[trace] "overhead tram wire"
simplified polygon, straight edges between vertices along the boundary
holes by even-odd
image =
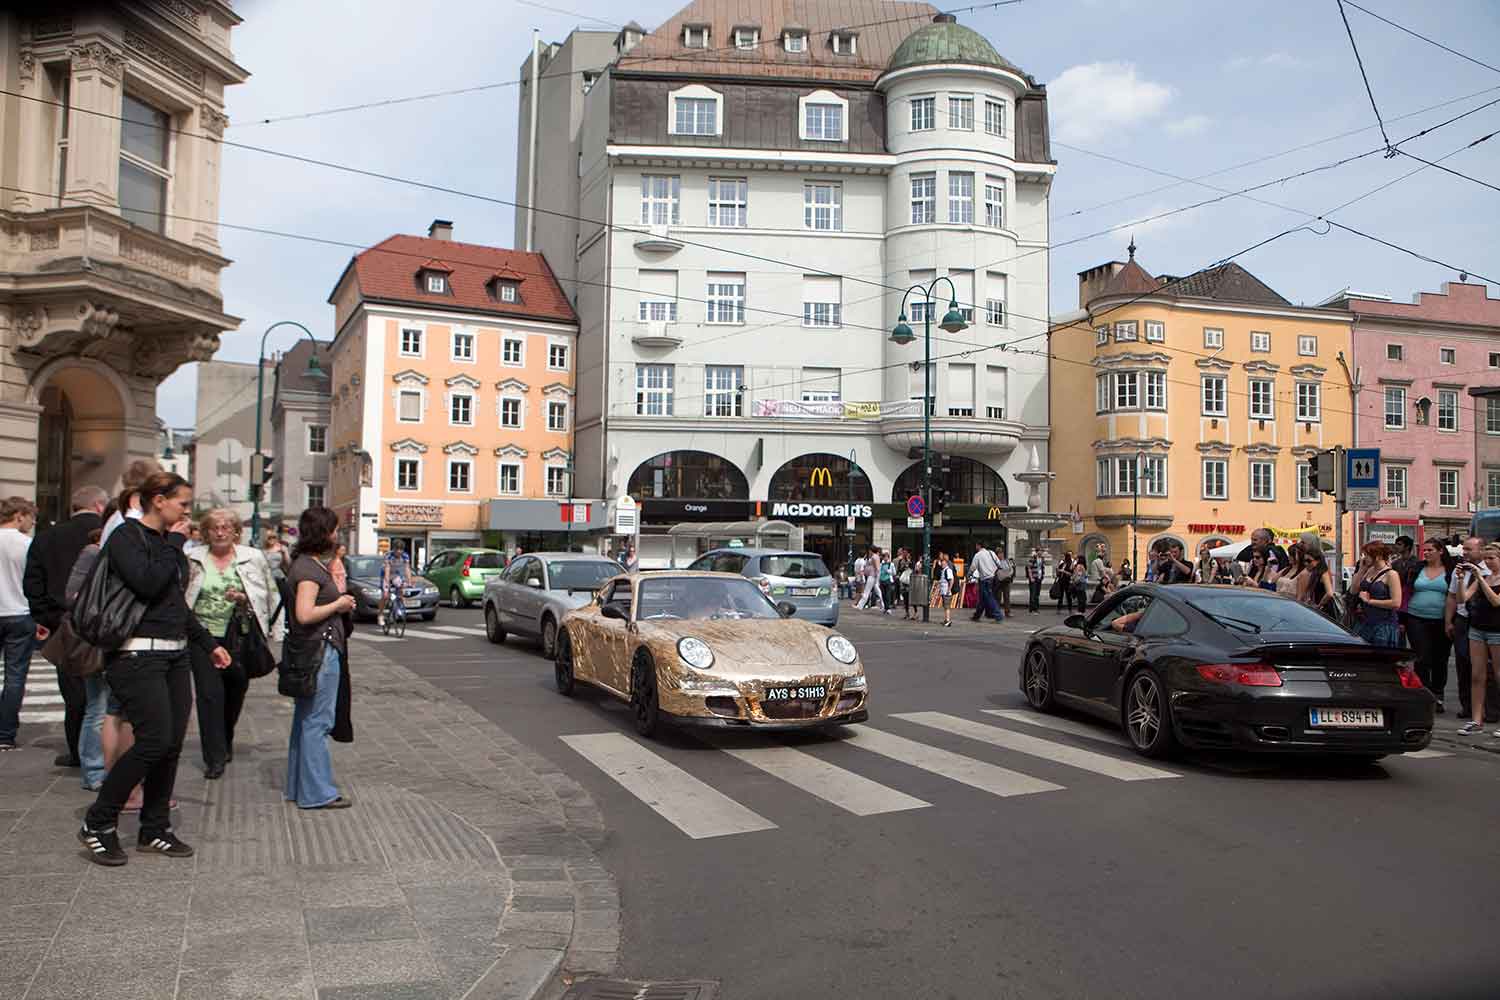
[[[1365,88],[1382,135],[1385,141],[1387,151],[1392,150],[1392,146],[1383,121],[1364,67],[1363,62],[1344,7],[1344,0],[1335,0],[1348,35]],[[1393,151],[1387,155],[1395,155]]]
[[[1404,150],[1398,150],[1402,155],[1455,176],[1472,182],[1486,188],[1500,192],[1500,186],[1488,182],[1442,165],[1438,162],[1429,161]],[[1474,147],[1500,133],[1496,131],[1483,136],[1454,153],[1461,152]]]
[[[1447,45],[1376,13],[1351,0],[1343,0],[1344,4],[1354,8],[1386,24],[1478,66],[1500,73],[1500,67],[1482,61],[1457,50]]]

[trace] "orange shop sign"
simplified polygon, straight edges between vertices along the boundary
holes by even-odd
[[[1246,531],[1246,525],[1240,524],[1189,523],[1187,527],[1191,533],[1200,534],[1215,534],[1240,535]]]

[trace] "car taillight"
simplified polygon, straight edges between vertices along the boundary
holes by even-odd
[[[1199,664],[1196,671],[1203,679],[1214,683],[1229,684],[1244,686],[1259,686],[1280,687],[1283,682],[1280,674],[1274,667],[1263,665],[1221,664]]]
[[[1396,670],[1402,687],[1408,689],[1423,689],[1425,686],[1411,665],[1403,665]]]
[[[462,565],[461,575],[464,577],[469,577],[470,573],[470,568],[472,557],[466,557]]]

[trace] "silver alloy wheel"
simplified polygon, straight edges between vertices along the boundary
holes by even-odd
[[[1025,682],[1026,694],[1030,703],[1035,707],[1045,704],[1048,698],[1050,686],[1046,656],[1041,650],[1033,650],[1028,660]]]
[[[557,629],[555,621],[549,616],[543,619],[542,636],[542,652],[545,658],[550,659],[554,658],[556,651]]]
[[[1127,707],[1127,725],[1132,741],[1138,748],[1145,749],[1155,745],[1162,723],[1161,696],[1158,682],[1150,673],[1142,672],[1135,677],[1131,684]]]

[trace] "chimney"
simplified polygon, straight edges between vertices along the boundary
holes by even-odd
[[[429,227],[428,234],[428,238],[451,241],[453,234],[453,223],[449,220],[435,219]]]
[[[1122,262],[1112,261],[1078,272],[1079,293],[1078,298],[1078,307],[1086,310],[1090,301],[1099,295],[1109,283],[1112,278],[1125,266]]]

